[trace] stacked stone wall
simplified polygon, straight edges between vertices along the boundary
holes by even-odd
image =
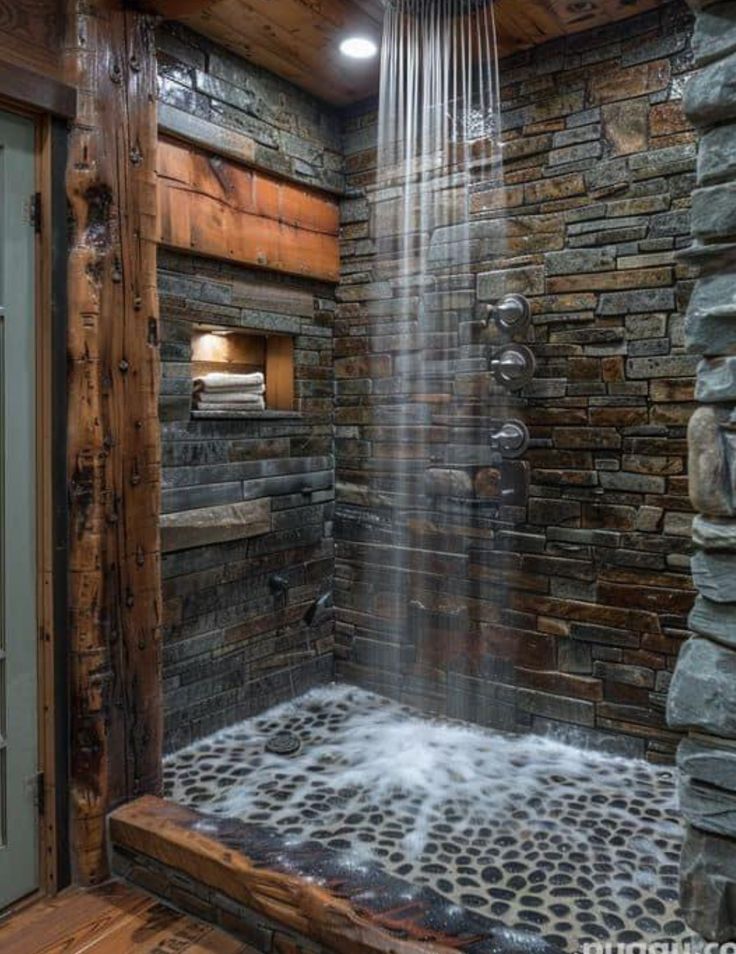
[[[345,120],[346,167],[352,195],[343,205],[343,265],[335,337],[337,488],[337,627],[342,677],[438,711],[510,729],[540,731],[657,760],[672,760],[678,735],[665,726],[665,696],[693,600],[689,561],[691,512],[686,477],[686,426],[693,409],[693,380],[697,359],[685,346],[684,316],[695,272],[675,255],[687,243],[696,153],[695,132],[682,110],[682,88],[692,66],[690,13],[682,3],[668,3],[645,15],[554,42],[501,62],[504,180],[480,169],[471,188],[471,268],[454,267],[453,231],[440,229],[429,238],[433,263],[430,342],[422,353],[402,320],[407,292],[397,274],[394,248],[379,247],[385,210],[372,186],[375,176],[375,112],[367,106]],[[498,466],[489,455],[487,423],[495,392],[485,365],[488,350],[479,333],[479,304],[518,291],[531,299],[534,325],[527,339],[538,359],[533,384],[495,405],[495,415],[524,419],[533,443],[523,459]],[[409,523],[409,545],[398,555],[394,546],[400,492],[395,461],[410,461],[416,487],[427,489]],[[432,395],[411,408],[412,427],[403,427],[402,378],[420,360],[428,370]],[[425,646],[407,645],[403,634],[423,630]],[[397,580],[412,599],[396,599]]]
[[[701,268],[686,317],[685,342],[689,353],[702,359],[698,364],[695,394],[699,404],[690,422],[690,495],[697,514],[692,527],[697,550],[693,559],[693,576],[698,596],[689,620],[693,634],[680,653],[668,701],[669,725],[689,733],[678,749],[680,806],[687,823],[681,870],[683,908],[690,924],[709,940],[732,941],[736,938],[736,246],[734,171],[736,167],[736,2],[692,2],[697,15],[693,41],[695,64],[700,68],[685,88],[685,112],[700,132],[696,188],[693,195],[692,244],[680,258]]]

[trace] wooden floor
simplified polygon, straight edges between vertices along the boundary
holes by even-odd
[[[0,953],[5,954],[129,954],[249,954],[257,954],[252,948],[212,927],[165,906],[136,889],[118,882],[112,882],[91,890],[69,889],[54,899],[41,901],[0,923]]]

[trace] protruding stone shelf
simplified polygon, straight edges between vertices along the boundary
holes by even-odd
[[[266,534],[271,531],[271,506],[270,497],[255,500],[195,509],[161,515],[161,539],[163,552],[169,552]]]
[[[427,887],[418,887],[386,873],[376,863],[346,864],[344,856],[313,841],[288,842],[275,830],[235,820],[206,815],[148,795],[120,808],[110,816],[110,836],[114,851],[114,867],[118,874],[173,903],[244,938],[256,951],[301,954],[454,954],[561,954],[558,948],[534,934],[494,927],[489,920],[448,900]]]

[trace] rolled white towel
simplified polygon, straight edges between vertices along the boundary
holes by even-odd
[[[210,391],[214,392],[261,387],[265,385],[265,378],[263,372],[256,372],[240,374],[236,373],[212,372],[194,379],[194,391]]]

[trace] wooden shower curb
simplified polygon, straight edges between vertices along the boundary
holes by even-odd
[[[508,938],[483,917],[449,904],[445,898],[428,888],[416,888],[370,864],[346,867],[334,852],[310,841],[290,846],[275,830],[235,820],[208,815],[147,795],[116,810],[110,817],[110,842],[123,863],[123,875],[196,915],[228,926],[217,914],[233,901],[250,913],[340,954],[486,954],[512,954],[522,949],[533,954],[559,954],[558,949],[529,934],[529,948],[517,932]],[[167,886],[182,879],[203,889],[196,897],[189,892],[168,893]],[[447,909],[453,910],[452,934],[448,930]],[[146,869],[146,861],[154,862],[155,872]],[[250,932],[262,927],[251,923]]]

